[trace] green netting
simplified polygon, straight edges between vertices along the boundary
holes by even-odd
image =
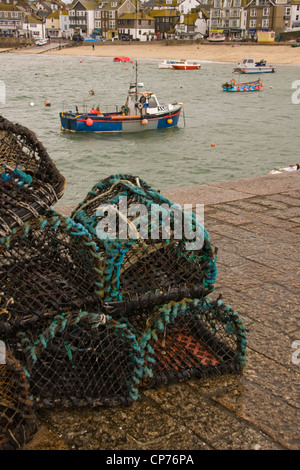
[[[242,371],[246,360],[246,331],[238,313],[220,300],[214,301],[207,297],[214,289],[217,274],[216,253],[206,230],[194,210],[186,210],[168,200],[139,177],[119,174],[111,176],[94,185],[69,218],[51,209],[52,198],[44,197],[41,204],[40,194],[44,191],[40,168],[31,165],[45,160],[38,157],[43,151],[27,129],[14,129],[0,118],[0,127],[5,143],[0,148],[5,162],[0,185],[0,273],[0,336],[8,351],[7,364],[0,366],[0,448],[21,447],[34,432],[35,424],[32,410],[44,407],[129,404],[139,398],[142,390],[179,381]],[[31,150],[23,152],[23,145],[26,140]],[[55,188],[55,181],[50,177],[50,186]],[[25,210],[19,200],[26,199]],[[57,189],[63,181],[59,176]],[[20,383],[23,395],[19,393]],[[24,398],[18,401],[18,394]]]
[[[38,140],[34,133],[25,127],[18,124],[14,124],[0,116],[0,235],[9,234],[14,227],[22,226],[24,222],[37,217],[52,206],[63,195],[65,184],[65,179],[52,161],[43,145]]]
[[[198,221],[193,211],[186,212],[179,206],[168,200],[137,177],[126,175],[116,175],[105,179],[95,185],[85,198],[72,213],[72,218],[88,229],[104,258],[105,267],[102,297],[106,301],[142,302],[161,303],[175,298],[179,299],[187,296],[202,297],[212,290],[217,272],[214,248],[210,242],[208,232]]]

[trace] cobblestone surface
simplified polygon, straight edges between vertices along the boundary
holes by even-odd
[[[298,173],[239,180],[165,192],[166,196],[181,205],[185,203],[205,204],[205,225],[209,232],[212,243],[218,247],[218,274],[216,288],[212,298],[221,294],[224,301],[238,311],[247,326],[248,334],[248,363],[242,376],[225,376],[217,378],[181,383],[158,389],[144,391],[140,400],[129,407],[71,409],[39,412],[39,430],[25,449],[173,450],[208,450],[241,449],[245,450],[300,449],[299,423],[300,419],[299,381],[300,375],[300,356],[292,344],[300,338],[300,170]],[[62,211],[68,212],[70,208],[57,208]]]

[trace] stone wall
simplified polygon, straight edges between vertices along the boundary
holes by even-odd
[[[0,48],[1,48],[22,47],[34,44],[34,39],[32,38],[24,38],[4,37],[0,37]]]

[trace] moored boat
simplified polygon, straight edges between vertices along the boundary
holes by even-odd
[[[91,109],[87,112],[87,106],[85,101],[83,112],[79,112],[77,105],[75,111],[61,112],[60,117],[62,131],[80,132],[119,133],[139,132],[146,130],[154,130],[168,128],[177,126],[181,112],[183,108],[183,103],[164,104],[160,104],[156,96],[153,92],[143,91],[143,84],[137,82],[137,75],[136,82],[130,85],[125,104],[121,106],[116,106],[114,111],[106,112],[101,112],[99,106],[95,109]],[[90,95],[96,94],[92,89]]]
[[[289,165],[289,167],[274,168],[274,169],[269,172],[269,174],[276,174],[288,172],[298,171],[300,169],[300,165],[298,164],[294,165]]]
[[[206,39],[210,42],[217,43],[223,43],[225,40],[226,39],[224,34],[221,31],[220,33],[216,32],[211,32],[208,38]]]
[[[40,39],[35,42],[35,45],[38,46],[42,46],[48,44],[48,39],[46,38],[44,39]]]
[[[188,60],[184,60],[175,63],[172,65],[173,69],[178,70],[199,70],[201,67],[201,65],[199,61]]]
[[[242,74],[263,73],[273,73],[275,72],[275,68],[271,65],[267,65],[267,64],[266,60],[261,60],[257,62],[252,58],[245,58],[247,59],[243,59],[234,69],[233,72],[239,73]]]
[[[263,86],[263,85],[260,79],[252,81],[241,83],[236,83],[234,78],[232,79],[231,79],[230,83],[227,82],[222,85],[223,91],[230,92],[249,92],[260,91]]]
[[[185,70],[198,70],[202,67],[200,61],[194,60],[183,60],[185,59],[179,60],[169,60],[169,59],[161,62],[158,66],[159,68],[164,69]]]

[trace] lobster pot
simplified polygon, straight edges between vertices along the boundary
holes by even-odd
[[[208,234],[193,212],[184,212],[181,207],[174,204],[137,177],[126,175],[117,175],[110,177],[95,185],[85,198],[72,213],[72,218],[86,227],[97,244],[104,260],[104,279],[102,297],[106,302],[147,302],[148,297],[156,304],[189,296],[203,297],[212,290],[216,276],[215,252],[210,242]]]
[[[243,368],[246,362],[246,354],[247,336],[245,327],[237,312],[220,301],[189,299],[184,299],[179,302],[173,302],[156,308],[152,316],[148,318],[147,327],[140,338],[140,346],[144,353],[144,376],[143,385],[147,387],[155,387],[166,384],[196,378],[202,378],[225,373],[239,373]]]
[[[63,195],[65,186],[65,179],[52,161],[43,145],[39,142],[34,133],[25,127],[11,122],[0,116],[0,235],[9,234],[14,227],[21,226],[25,222],[40,215],[52,206]]]
[[[44,407],[101,405],[110,406],[120,404],[130,404],[137,396],[138,392],[136,387],[142,374],[142,359],[139,347],[135,336],[126,322],[118,322],[103,314],[81,311],[58,315],[50,321],[44,330],[21,332],[17,333],[17,344],[13,338],[11,341],[27,371],[29,387],[34,409]]]
[[[67,217],[62,216],[50,210],[45,217],[41,217],[28,222],[8,236],[0,238],[0,283],[1,287],[0,302],[0,333],[9,334],[10,330],[18,329],[34,325],[37,320],[47,318],[65,311],[89,307],[98,308],[99,296],[96,292],[99,286],[99,276],[101,261],[97,251],[97,247],[86,230]]]
[[[26,378],[24,369],[8,350],[5,355],[5,360],[0,362],[0,450],[12,450],[21,448],[33,435],[36,431],[36,420],[33,410],[32,403],[29,398],[29,392],[28,383]]]

